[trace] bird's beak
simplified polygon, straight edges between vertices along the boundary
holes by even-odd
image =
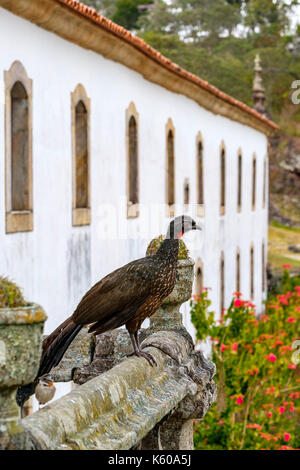
[[[195,230],[202,230],[202,228],[198,225],[197,225],[192,228]]]

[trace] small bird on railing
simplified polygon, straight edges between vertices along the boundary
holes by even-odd
[[[54,387],[54,382],[44,377],[41,377],[35,389],[35,395],[39,403],[39,405],[43,405],[50,401],[54,397],[56,390],[55,385]]]
[[[138,332],[144,320],[152,315],[159,308],[163,301],[173,290],[176,280],[179,239],[183,234],[191,230],[202,230],[190,216],[179,216],[170,222],[166,237],[155,254],[133,261],[109,274],[93,286],[83,297],[73,314],[65,321],[43,341],[42,352],[39,370],[36,379],[33,383],[18,388],[17,401],[20,407],[34,391],[39,378],[50,372],[52,368],[58,365],[67,349],[83,326],[90,325],[89,331],[97,335],[125,325],[130,335],[135,355],[145,358],[151,366],[156,363],[151,354],[141,349],[138,340]]]

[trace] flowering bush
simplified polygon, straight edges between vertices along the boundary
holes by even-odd
[[[195,449],[291,449],[300,448],[299,412],[300,408],[300,367],[296,366],[297,354],[292,348],[293,342],[300,338],[299,329],[300,305],[300,280],[291,279],[287,270],[283,277],[281,294],[271,296],[266,304],[265,313],[258,318],[255,314],[255,307],[251,302],[242,300],[242,293],[236,292],[230,306],[221,321],[215,321],[213,312],[209,312],[210,303],[207,289],[191,302],[192,312],[192,320],[197,330],[198,339],[203,340],[210,336],[212,347],[212,360],[217,364],[217,374],[218,396],[217,401],[203,419],[195,428]]]

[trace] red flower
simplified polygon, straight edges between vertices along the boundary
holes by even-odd
[[[285,412],[285,408],[286,407],[282,406],[280,407],[279,408],[279,413],[282,414]]]
[[[248,424],[246,427],[246,428],[251,429],[257,429],[261,431],[262,427],[258,424],[252,423],[254,424]]]
[[[222,352],[228,347],[222,343],[220,347],[220,351]]]
[[[286,297],[287,296],[281,295],[279,297],[279,302],[284,305],[288,305],[288,301]]]
[[[233,295],[237,297],[243,296],[242,295],[242,293],[237,291],[238,292],[234,292]]]
[[[284,440],[285,442],[289,442],[291,437],[292,436],[288,433],[284,433]]]
[[[232,350],[237,352],[237,350],[238,342],[234,342],[232,345]]]
[[[285,269],[290,269],[291,267],[291,265],[289,264],[286,264],[282,265],[282,268]]]
[[[244,400],[244,395],[241,395],[237,396],[236,400],[236,404],[240,405],[243,404]]]
[[[238,308],[242,306],[243,304],[243,302],[238,298],[234,300],[234,307]]]
[[[292,317],[289,317],[287,320],[287,322],[292,323],[296,320]]]
[[[267,415],[270,419],[272,417],[272,413],[270,410],[267,414]]]
[[[277,360],[277,356],[272,353],[270,353],[267,357],[266,355],[266,359],[273,363],[274,362]]]
[[[288,368],[291,369],[296,369],[296,365],[291,363],[289,365],[288,363]]]

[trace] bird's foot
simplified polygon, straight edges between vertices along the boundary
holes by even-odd
[[[129,355],[135,355],[139,357],[143,357],[147,360],[151,367],[152,366],[157,365],[157,363],[151,354],[141,350],[137,350],[133,353]]]

